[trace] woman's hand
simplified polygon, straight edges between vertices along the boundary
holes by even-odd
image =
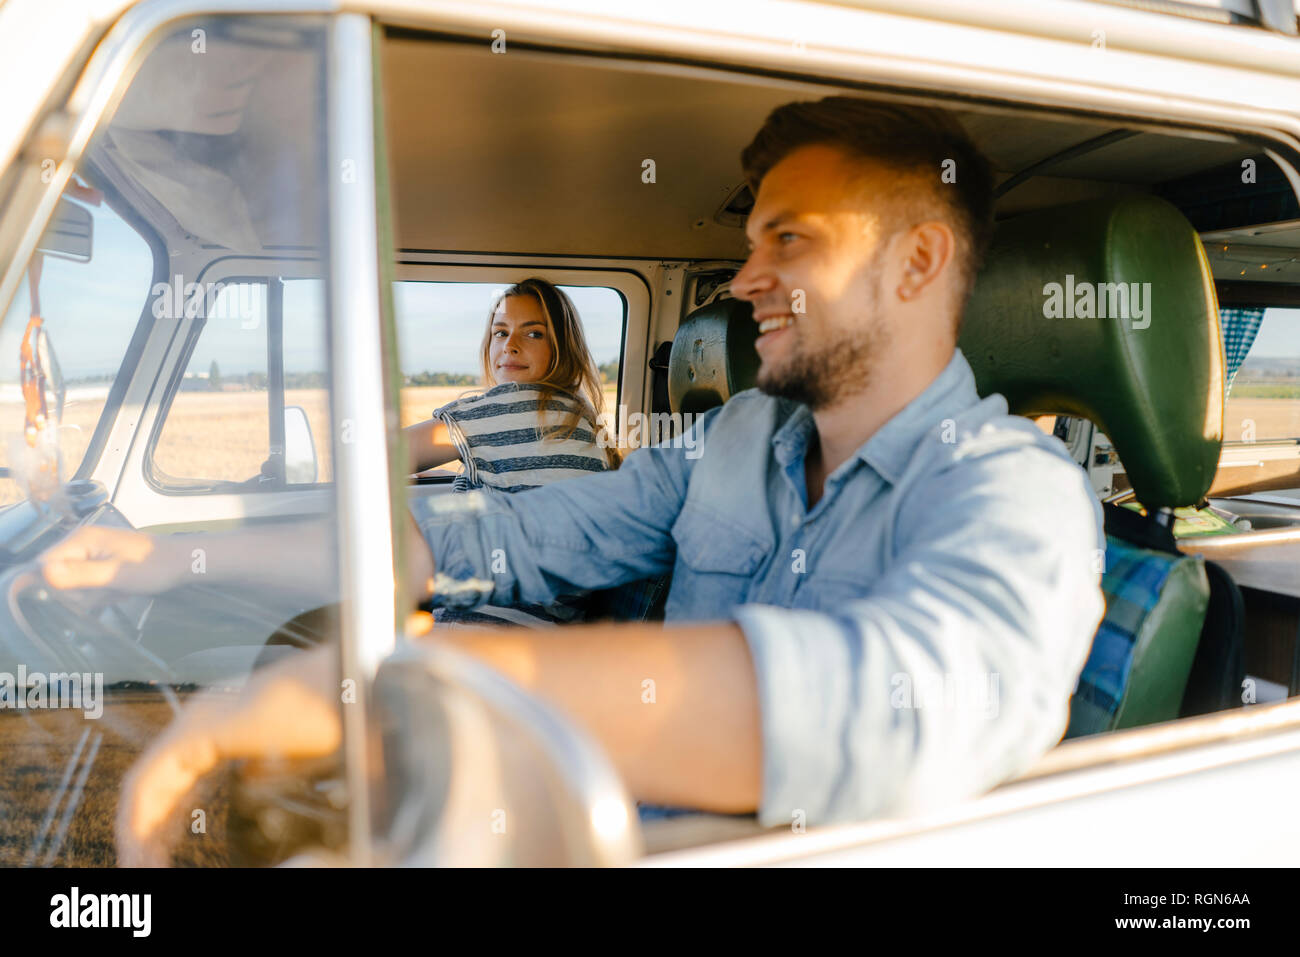
[[[55,589],[107,588],[137,594],[157,594],[176,586],[190,569],[189,553],[178,538],[158,537],[130,530],[92,526],[79,529],[66,539],[47,550],[40,558],[41,569],[46,582]]]

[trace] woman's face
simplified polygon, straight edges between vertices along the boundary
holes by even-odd
[[[489,362],[497,383],[539,381],[545,376],[551,364],[552,350],[547,333],[546,321],[539,302],[533,295],[518,295],[503,299],[494,315],[490,331]]]

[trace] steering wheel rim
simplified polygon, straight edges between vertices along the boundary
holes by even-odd
[[[139,635],[111,616],[109,612],[125,617],[113,599],[97,603],[94,608],[84,607],[77,599],[84,591],[64,593],[50,587],[36,568],[28,566],[13,573],[6,585],[3,609],[18,634],[28,646],[49,662],[46,671],[65,670],[95,671],[125,659],[144,666],[137,680],[165,682],[175,677],[169,666],[140,643]],[[39,627],[29,614],[32,600],[38,606],[56,610],[44,624],[54,627]]]

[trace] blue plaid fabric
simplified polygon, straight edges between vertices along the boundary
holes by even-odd
[[[612,619],[616,621],[644,621],[671,584],[671,573],[654,578],[638,580],[594,593],[588,602],[587,609],[589,619]]]
[[[1128,684],[1134,646],[1148,616],[1156,606],[1170,571],[1184,557],[1143,549],[1108,535],[1104,571],[1101,584],[1106,604],[1106,610],[1071,702],[1071,718],[1066,738],[1110,730]]]
[[[1219,314],[1226,361],[1226,379],[1225,396],[1230,392],[1233,381],[1252,345],[1258,333],[1264,312],[1264,308],[1221,308]]]

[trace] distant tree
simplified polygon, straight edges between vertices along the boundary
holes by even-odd
[[[209,382],[209,388],[214,391],[219,391],[221,388],[221,375],[217,361],[214,359],[210,365],[208,378]]]
[[[412,386],[474,386],[479,384],[479,376],[465,373],[433,372],[427,370],[406,376],[406,384]]]
[[[598,366],[598,370],[601,376],[602,382],[606,384],[613,384],[617,382],[619,367],[619,360],[616,358]]]

